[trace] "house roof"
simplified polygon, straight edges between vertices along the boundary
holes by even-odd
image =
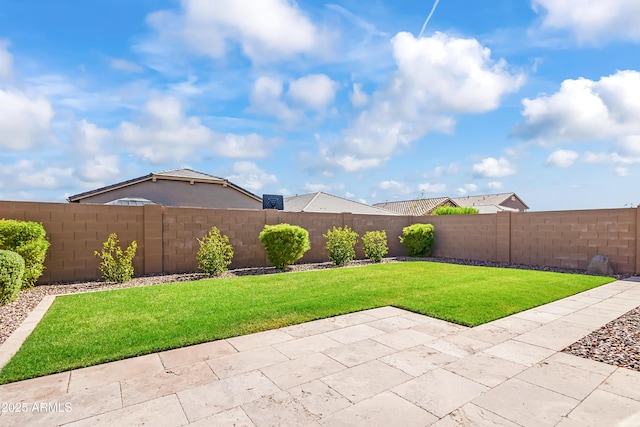
[[[483,206],[500,205],[506,201],[514,197],[524,205],[525,209],[529,209],[528,205],[514,193],[512,192],[510,193],[503,193],[483,195],[469,196],[453,198],[454,201],[459,205],[465,207],[474,207]]]
[[[390,202],[379,203],[372,205],[375,207],[392,211],[402,215],[406,215],[421,216],[429,213],[436,208],[448,202],[455,206],[459,205],[452,199],[448,197],[440,197],[438,198],[431,198],[411,200]]]
[[[153,172],[149,174],[93,190],[81,193],[68,197],[68,202],[75,202],[85,198],[142,182],[152,180],[150,181],[162,180],[185,181],[193,183],[204,183],[219,184],[224,186],[228,186],[247,195],[261,202],[262,200],[260,197],[241,187],[234,184],[223,178],[193,170],[189,168],[179,168],[175,169]]]
[[[370,215],[397,215],[397,213],[388,210],[375,207],[347,199],[322,192],[317,192],[290,197],[284,199],[284,211],[295,212],[339,213],[367,214]]]
[[[483,214],[503,212],[519,212],[519,210],[517,209],[512,208],[500,205],[494,205],[479,205],[471,206],[479,211],[478,212],[478,213]]]

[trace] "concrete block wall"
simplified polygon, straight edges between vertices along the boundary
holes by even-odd
[[[623,209],[544,212],[532,212],[524,214],[512,214],[511,245],[511,262],[517,263],[582,269],[586,269],[593,256],[598,254],[608,256],[617,272],[638,272],[640,265],[638,258],[638,208]]]
[[[91,205],[26,202],[2,202],[0,204],[0,218],[40,222],[44,227],[51,245],[45,260],[45,269],[38,283],[48,283],[93,280],[100,277],[99,267],[100,259],[94,256],[94,251],[101,251],[103,242],[107,240],[109,234],[114,232],[118,234],[121,246],[127,246],[135,239],[138,244],[138,254],[145,254],[144,232],[142,227],[143,207]],[[134,260],[134,268],[136,272],[144,272],[144,256],[137,256]]]
[[[435,257],[496,261],[496,215],[446,215],[444,216],[412,217],[413,223],[429,223],[435,226],[435,236],[436,240],[433,252]]]
[[[367,231],[386,230],[391,257],[407,255],[398,238],[404,227],[414,223],[431,223],[435,226],[436,240],[433,255],[439,257],[586,269],[589,261],[596,254],[606,255],[611,259],[617,272],[640,274],[640,208],[573,211],[511,213],[422,217],[311,213],[232,209],[179,208],[150,205],[140,207],[75,204],[0,201],[0,218],[15,219],[42,222],[51,243],[40,284],[99,279],[99,259],[93,255],[112,232],[117,232],[122,246],[127,246],[135,239],[139,245],[134,264],[136,275],[196,271],[198,242],[214,225],[229,237],[235,252],[232,268],[270,265],[258,236],[265,224],[287,223],[301,226],[310,232],[311,248],[300,262],[328,261],[323,235],[334,226],[348,225],[361,236]],[[364,258],[361,242],[356,247],[357,258]]]

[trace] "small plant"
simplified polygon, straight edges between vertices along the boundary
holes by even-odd
[[[302,257],[310,248],[309,233],[303,228],[288,224],[280,224],[276,225],[266,225],[258,237],[264,246],[270,261],[277,269],[284,269]]]
[[[0,250],[0,306],[8,303],[16,299],[22,286],[22,280],[25,270],[25,261],[18,253],[6,250]]]
[[[33,287],[45,268],[44,263],[50,243],[46,238],[46,232],[42,224],[34,222],[14,220],[6,220],[2,219],[0,222],[0,249],[12,251],[17,253],[24,259],[25,267],[25,271],[22,280],[22,288],[28,288]]]
[[[108,238],[103,244],[102,252],[94,251],[94,256],[101,258],[100,269],[103,280],[107,282],[123,283],[131,279],[134,273],[134,268],[132,262],[137,250],[137,242],[134,240],[128,248],[124,252],[118,245],[119,241],[116,233],[111,233]]]
[[[414,224],[413,225],[403,228],[403,234],[400,238],[400,240],[407,250],[409,256],[416,257],[426,257],[430,256],[433,244],[435,243],[434,228],[432,224]]]
[[[202,240],[198,239],[200,247],[196,258],[198,262],[198,268],[208,275],[218,275],[226,271],[228,266],[231,264],[234,253],[232,245],[230,244],[228,236],[222,235],[219,229],[214,226]]]
[[[330,260],[334,262],[337,266],[343,265],[351,261],[355,258],[355,250],[354,248],[357,242],[358,234],[347,226],[341,227],[334,227],[322,236],[326,239],[326,247]]]
[[[432,215],[449,215],[472,214],[478,214],[479,210],[475,208],[471,207],[458,207],[446,206],[442,206],[435,209],[432,213]]]
[[[362,238],[364,253],[367,258],[376,263],[381,262],[382,258],[388,253],[387,238],[386,231],[382,230],[378,231],[367,231]]]

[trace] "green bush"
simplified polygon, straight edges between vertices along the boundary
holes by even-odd
[[[111,233],[108,238],[103,244],[102,252],[94,251],[94,256],[101,258],[100,269],[104,282],[110,282],[123,283],[131,279],[134,273],[134,268],[132,262],[137,250],[137,242],[134,240],[128,248],[124,252],[118,245],[119,241],[116,233]]]
[[[414,224],[413,225],[403,228],[403,234],[400,238],[401,242],[407,250],[409,256],[416,257],[426,257],[430,256],[433,244],[435,243],[434,228],[432,224]]]
[[[388,253],[387,238],[386,231],[383,230],[379,231],[367,231],[362,238],[364,253],[367,258],[376,263],[381,261],[384,256]]]
[[[435,209],[432,213],[434,215],[449,215],[470,214],[478,214],[479,210],[472,207],[458,207],[446,206],[442,206]]]
[[[287,224],[280,224],[276,225],[266,225],[258,237],[263,244],[269,259],[274,266],[279,269],[284,269],[302,257],[310,248],[309,236],[308,231],[300,227]]]
[[[208,275],[217,275],[226,271],[229,264],[231,264],[234,253],[232,245],[230,244],[228,236],[222,235],[219,229],[214,226],[202,240],[198,239],[200,246],[199,250],[197,254],[198,268]]]
[[[334,262],[337,265],[343,265],[351,261],[355,258],[355,250],[354,248],[357,242],[358,234],[347,226],[341,227],[334,227],[322,236],[326,239],[326,247],[330,260]]]
[[[45,268],[44,263],[47,250],[50,244],[46,237],[46,232],[41,223],[4,219],[0,221],[0,249],[5,250],[9,250],[18,253],[24,260],[25,266],[25,270],[22,282],[22,288],[33,287]]]
[[[18,253],[6,250],[0,250],[0,305],[3,305],[15,300],[18,295],[22,285],[22,279],[25,272],[25,261]]]

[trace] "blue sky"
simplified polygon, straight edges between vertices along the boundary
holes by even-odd
[[[270,193],[289,195],[320,191],[370,203],[414,198],[516,192],[534,210],[614,208],[640,204],[640,1],[540,0],[473,2],[466,0],[440,0],[421,37],[420,32],[435,2],[430,1],[348,0],[329,3],[307,0],[91,0],[0,0],[0,200],[64,201],[70,195],[163,169],[187,167],[227,178],[257,194]]]

